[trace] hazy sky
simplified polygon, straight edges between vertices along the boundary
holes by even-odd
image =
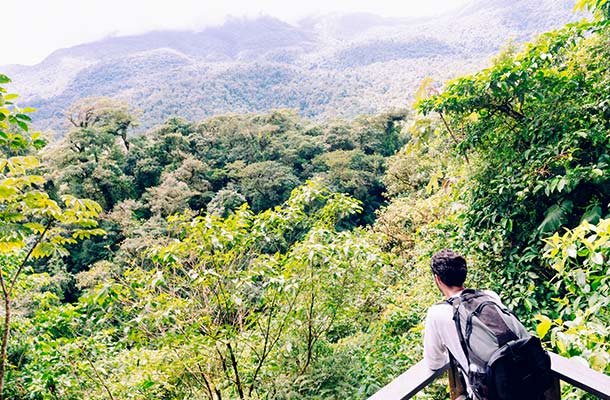
[[[469,0],[213,0],[30,0],[25,2],[18,0],[3,0],[0,26],[4,32],[2,50],[0,54],[0,65],[11,64],[36,64],[54,50],[115,35],[133,34],[158,29],[200,29],[205,26],[221,24],[227,16],[247,16],[272,15],[287,21],[294,21],[306,15],[335,12],[343,13],[354,12],[367,12],[385,16],[419,16],[436,14],[464,4]]]

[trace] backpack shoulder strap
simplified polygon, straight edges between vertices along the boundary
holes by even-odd
[[[456,329],[460,343],[462,349],[465,355],[468,365],[470,365],[470,359],[467,345],[462,332],[459,312],[459,308],[461,304],[461,296],[457,296],[459,297],[455,297],[447,299],[446,302],[453,307],[453,319]]]

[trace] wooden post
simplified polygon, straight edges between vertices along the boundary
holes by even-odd
[[[451,357],[450,363],[450,367],[447,372],[448,376],[449,383],[450,397],[451,400],[459,400],[461,395],[463,399],[467,398],[467,391],[465,382],[464,378],[463,378],[455,360]]]
[[[560,400],[561,398],[560,380],[556,377],[554,377],[552,386],[544,393],[544,400]]]

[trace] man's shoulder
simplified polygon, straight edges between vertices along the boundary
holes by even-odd
[[[495,291],[488,289],[466,289],[458,295],[456,297],[460,296],[463,293],[475,293],[473,294],[480,293],[489,296],[499,301],[500,299],[499,295]]]
[[[452,308],[452,305],[455,303],[450,300],[458,298],[462,295],[462,291],[460,293],[446,300],[440,301],[430,306],[428,310],[439,310],[439,309],[443,310],[447,308],[447,307]],[[473,292],[479,292],[493,298],[498,301],[501,301],[500,297],[495,291],[487,289],[466,289]]]
[[[433,312],[446,311],[447,308],[451,309],[455,303],[455,301],[450,300],[458,298],[462,295],[462,291],[460,293],[446,300],[441,301],[436,303],[432,305],[428,308],[428,313]],[[466,289],[473,292],[477,292],[481,293],[490,297],[501,304],[501,300],[499,296],[495,291],[486,289]]]
[[[451,316],[453,312],[451,304],[446,301],[442,301],[432,305],[428,309],[427,315],[429,319],[439,319],[444,318],[447,316]]]
[[[491,297],[495,300],[499,302],[501,302],[500,296],[494,291],[493,290],[489,290],[485,289],[486,290],[481,290],[482,292]]]

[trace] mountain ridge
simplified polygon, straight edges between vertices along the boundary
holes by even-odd
[[[221,26],[208,27],[198,31],[154,31],[139,35],[112,37],[55,51],[37,65],[0,67],[14,81],[13,89],[22,95],[22,104],[41,109],[33,123],[39,129],[63,129],[62,112],[77,99],[92,96],[108,96],[126,100],[142,111],[141,129],[150,128],[172,115],[198,119],[222,112],[256,112],[276,108],[294,108],[305,116],[316,118],[349,118],[362,113],[378,112],[408,105],[411,94],[423,78],[429,76],[441,81],[484,67],[509,36],[519,43],[529,39],[535,34],[558,27],[577,17],[571,11],[571,1],[497,0],[490,2],[477,0],[451,13],[426,18],[394,18],[362,13],[308,17],[291,24],[270,16],[253,19],[230,18]]]

